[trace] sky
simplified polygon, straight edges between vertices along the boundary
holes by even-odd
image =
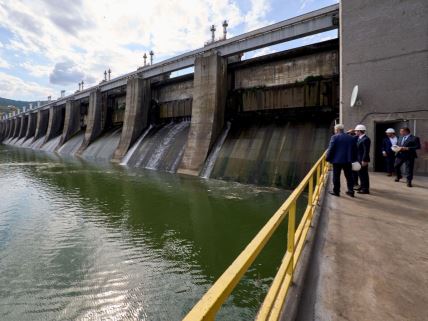
[[[193,49],[201,48],[211,37],[210,26],[214,23],[217,27],[216,37],[221,37],[223,20],[228,19],[228,38],[280,21],[336,3],[337,0],[157,0],[0,0],[0,97],[28,101],[45,100],[48,95],[54,99],[60,96],[61,90],[66,90],[66,95],[71,94],[79,88],[78,83],[83,80],[86,88],[103,80],[105,70],[111,69],[113,78],[134,70],[143,65],[143,54],[153,49],[155,63]],[[337,30],[247,53],[245,59],[337,37]]]

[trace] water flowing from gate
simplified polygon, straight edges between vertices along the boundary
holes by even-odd
[[[205,165],[202,171],[200,176],[204,178],[209,178],[211,174],[221,149],[228,134],[231,126],[231,122],[227,122],[226,127],[223,131],[221,135],[215,144],[210,154],[205,163]]]
[[[266,119],[252,119],[250,120],[241,120],[233,123],[219,151],[215,160],[207,160],[215,163],[208,165],[213,167],[209,177],[218,179],[238,181],[239,182],[259,185],[285,187],[294,187],[304,176],[312,165],[326,149],[330,134],[330,121],[289,121],[285,119],[270,120]]]
[[[137,143],[138,145],[134,148],[134,152],[127,160],[127,165],[131,167],[137,167],[170,172],[176,172],[181,160],[184,150],[190,125],[190,121],[184,120],[186,121],[175,122],[171,122],[165,125],[154,127],[147,133],[145,133],[145,137]]]

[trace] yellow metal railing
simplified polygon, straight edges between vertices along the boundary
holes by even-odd
[[[215,319],[216,314],[250,266],[264,247],[284,218],[288,215],[287,250],[281,264],[256,318],[257,321],[278,321],[287,294],[293,279],[293,274],[305,244],[307,234],[311,225],[313,214],[328,172],[328,165],[326,161],[326,153],[324,153],[311,169],[305,177],[271,218],[235,260],[186,316],[182,321],[211,321]],[[299,225],[295,229],[297,200],[307,188],[308,198],[307,206]]]

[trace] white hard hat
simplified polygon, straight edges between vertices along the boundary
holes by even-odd
[[[395,130],[393,128],[389,128],[384,132],[387,133],[395,133]]]
[[[359,171],[361,168],[361,164],[358,162],[353,162],[352,165],[352,170],[355,171]]]
[[[366,131],[366,127],[363,125],[360,124],[356,126],[355,129],[355,130],[362,131]]]

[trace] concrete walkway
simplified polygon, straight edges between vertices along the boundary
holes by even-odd
[[[405,321],[428,321],[428,177],[415,177],[413,189],[406,187],[405,182],[396,183],[391,178],[379,173],[371,173],[372,195],[357,195],[354,200],[343,193],[341,197],[327,195],[324,203],[315,245],[298,314],[297,321],[324,320]]]

